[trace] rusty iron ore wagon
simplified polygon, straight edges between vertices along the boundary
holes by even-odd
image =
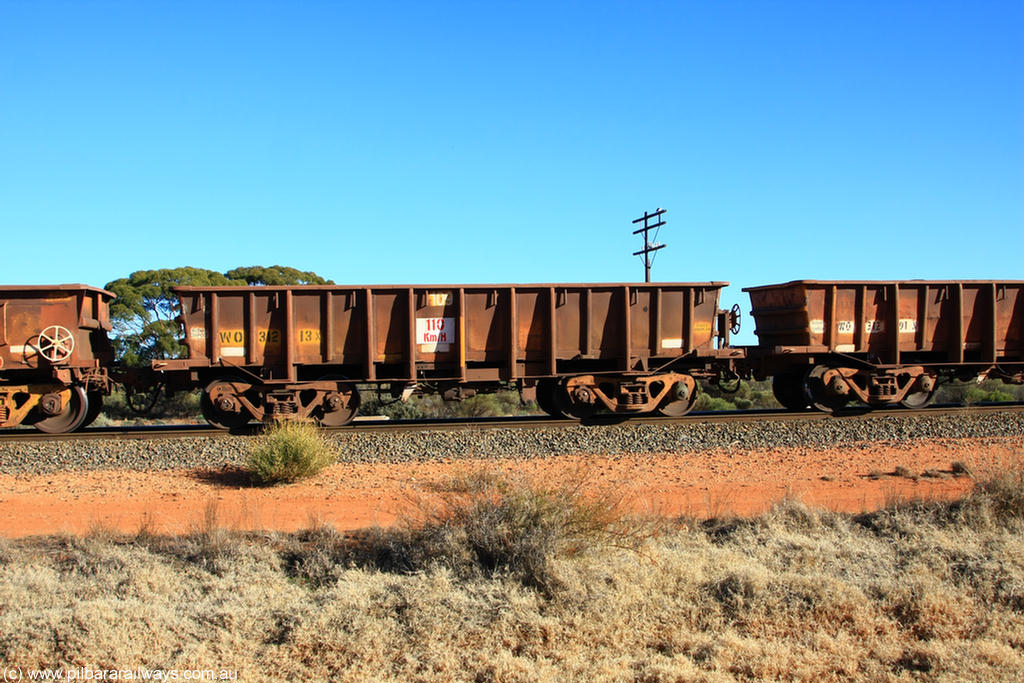
[[[386,388],[396,399],[417,392],[437,392],[450,400],[503,387],[515,387],[552,415],[581,419],[598,410],[627,415],[656,412],[677,416],[691,410],[698,394],[697,380],[729,376],[742,351],[728,348],[729,333],[738,330],[738,312],[718,309],[722,283],[368,286],[176,287],[188,358],[157,361],[153,364],[171,390],[202,388],[201,407],[209,423],[229,429],[256,420],[311,418],[331,427],[351,422],[360,404],[359,385]]]
[[[1015,383],[1024,382],[1024,281],[798,281],[743,289],[751,299],[759,346],[748,348],[746,365],[756,379],[772,377],[775,396],[785,406],[796,411],[811,405],[829,413],[854,401],[876,407],[898,403],[908,407],[921,407],[932,401],[939,378],[973,379],[996,378]]]
[[[29,423],[42,431],[54,433],[69,432],[91,423],[100,412],[104,396],[110,394],[111,382],[108,372],[115,355],[106,334],[111,328],[109,304],[115,295],[105,290],[78,284],[37,286],[0,286],[0,428]]]

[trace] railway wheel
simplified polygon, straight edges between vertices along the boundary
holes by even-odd
[[[669,393],[669,395],[654,412],[660,416],[674,418],[681,417],[689,413],[695,405],[699,397],[699,392],[696,385],[692,391],[683,382],[678,382]]]
[[[935,397],[937,389],[933,389],[929,391],[923,390],[909,393],[899,402],[904,408],[917,409],[926,407],[931,404]]]
[[[83,429],[93,423],[102,411],[104,398],[103,393],[98,391],[92,391],[87,393],[88,405],[87,413],[83,422],[78,428],[79,430]]]
[[[567,419],[576,420],[583,420],[593,416],[597,408],[591,389],[584,385],[578,385],[572,389],[574,396],[570,396],[570,390],[565,379],[558,380],[552,393],[554,408]]]
[[[218,378],[207,385],[203,391],[200,401],[201,412],[209,424],[214,427],[227,430],[238,429],[248,424],[251,420],[251,416],[239,399],[244,393],[252,388],[251,384],[242,380],[230,378]]]
[[[328,392],[323,398],[320,406],[314,409],[313,416],[322,427],[339,427],[350,423],[356,415],[361,402],[360,396],[355,385],[347,382],[339,382],[336,391]],[[338,377],[328,377],[321,380],[338,380]]]
[[[542,379],[537,382],[536,393],[538,406],[546,413],[550,416],[556,419],[574,419],[572,415],[563,408],[568,405],[568,397],[565,393],[564,387],[560,385],[560,381],[553,379]],[[556,398],[558,394],[564,395],[564,399],[560,396]]]
[[[46,433],[67,433],[78,429],[85,421],[89,412],[89,400],[85,391],[80,387],[69,387],[70,397],[61,409],[59,405],[60,397],[56,394],[47,394],[35,409],[41,417],[34,422],[34,426],[40,431]],[[52,414],[47,415],[46,407],[53,405]]]
[[[780,374],[772,377],[772,391],[777,401],[784,407],[792,411],[804,411],[809,407],[810,403],[805,392],[804,383],[805,372],[801,369],[790,369]]]
[[[826,383],[827,373],[834,368],[823,365],[816,365],[807,371],[804,382],[804,388],[812,406],[817,410],[828,413],[833,413],[845,406],[850,400],[848,396],[835,393]]]

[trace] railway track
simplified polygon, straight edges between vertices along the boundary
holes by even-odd
[[[694,412],[679,418],[655,417],[635,417],[626,421],[610,416],[603,416],[583,423],[590,426],[630,424],[682,425],[700,423],[783,421],[850,420],[889,416],[911,417],[976,413],[1017,412],[1024,411],[1024,402],[967,406],[941,405],[920,409],[893,408],[882,410],[852,410],[832,415],[816,411],[794,412],[786,410],[757,410],[714,412]],[[130,426],[88,428],[83,431],[69,434],[45,434],[27,428],[0,432],[0,444],[16,442],[115,440],[155,440],[194,437],[230,438],[258,434],[258,424],[235,433],[203,425],[134,425]],[[439,418],[412,420],[360,419],[344,427],[330,428],[325,431],[340,433],[365,433],[380,432],[480,430],[505,428],[530,429],[573,426],[580,423],[543,416],[511,416],[491,418]]]

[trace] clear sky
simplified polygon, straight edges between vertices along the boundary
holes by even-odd
[[[219,270],[254,264],[294,266],[345,283],[637,281],[643,273],[630,221],[647,209],[668,208],[653,279],[667,281],[731,280],[725,303],[744,301],[739,287],[794,279],[1024,278],[1024,2],[298,2],[0,1],[0,223],[4,284],[105,283],[136,270],[189,265]]]

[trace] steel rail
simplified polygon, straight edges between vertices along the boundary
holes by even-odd
[[[627,420],[612,415],[600,416],[582,423],[587,426],[636,425],[684,425],[694,423],[751,422],[778,421],[853,420],[882,417],[927,417],[1024,411],[1024,402],[967,406],[936,406],[920,409],[895,408],[870,410],[849,410],[841,413],[831,414],[816,411],[758,410],[707,412],[694,412],[678,418],[660,417],[634,417]],[[212,437],[251,436],[259,433],[259,425],[255,424],[235,433],[199,424],[193,425],[154,425],[87,428],[80,432],[65,434],[47,434],[24,428],[0,432],[0,444],[10,442],[118,440],[156,440],[193,437]],[[506,428],[527,429],[578,426],[580,422],[541,416],[511,416],[488,418],[435,418],[412,420],[384,420],[360,419],[346,426],[324,429],[328,433],[347,434],[381,432],[482,430]]]

